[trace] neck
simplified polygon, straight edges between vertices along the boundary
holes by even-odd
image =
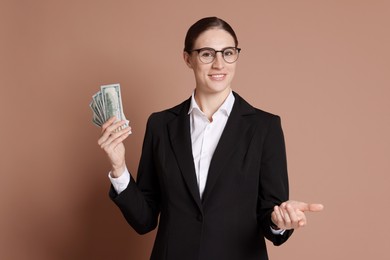
[[[206,115],[209,120],[212,121],[212,117],[214,113],[218,110],[223,103],[231,92],[231,88],[227,88],[227,89],[221,92],[215,93],[204,93],[200,91],[196,90],[195,91],[195,99],[202,112]]]

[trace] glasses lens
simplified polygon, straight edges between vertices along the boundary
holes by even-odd
[[[211,63],[214,59],[216,54],[214,50],[210,49],[203,49],[199,51],[199,56],[200,60],[204,63]]]
[[[238,58],[238,50],[235,48],[228,48],[223,51],[223,57],[226,62],[231,63],[235,62]]]

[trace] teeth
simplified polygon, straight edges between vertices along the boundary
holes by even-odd
[[[211,75],[212,77],[217,78],[221,78],[225,75]]]

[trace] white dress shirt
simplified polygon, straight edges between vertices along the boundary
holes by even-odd
[[[213,115],[210,121],[205,114],[201,110],[196,101],[193,92],[191,99],[190,107],[188,113],[190,116],[190,130],[192,145],[192,151],[194,162],[197,182],[200,194],[202,196],[206,185],[209,167],[212,158],[234,104],[235,99],[233,94],[231,91],[230,93],[224,102],[220,107]],[[110,174],[108,175],[113,186],[117,193],[120,194],[128,185],[130,181],[130,174],[126,168],[125,171],[119,178],[112,178]],[[280,230],[271,229],[274,234],[283,234],[284,231]]]
[[[205,114],[201,110],[196,102],[193,93],[192,95],[190,108],[188,112],[190,116],[190,129],[192,145],[192,150],[196,174],[200,195],[202,197],[206,184],[210,163],[227,121],[230,114],[235,100],[234,96],[231,91],[230,93],[224,102],[216,112],[212,115],[212,120],[209,120]]]

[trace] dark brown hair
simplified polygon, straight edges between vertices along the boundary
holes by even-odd
[[[201,19],[192,25],[188,30],[185,39],[184,47],[184,51],[189,52],[193,49],[194,44],[199,35],[205,31],[210,29],[217,28],[222,29],[228,32],[233,38],[235,42],[235,47],[239,46],[238,45],[238,40],[236,35],[234,31],[230,25],[228,23],[221,19],[217,17],[208,17]]]

